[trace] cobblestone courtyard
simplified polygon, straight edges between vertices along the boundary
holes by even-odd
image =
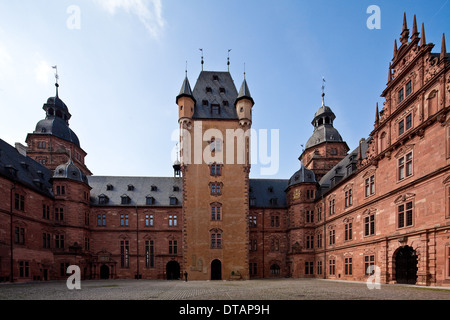
[[[312,279],[279,279],[275,280],[225,281],[166,281],[134,280],[91,280],[81,281],[81,290],[68,290],[65,281],[30,283],[23,284],[17,283],[12,284],[6,283],[0,284],[0,300],[450,300],[450,288],[426,287],[393,284],[389,285],[382,284],[380,289],[369,289],[365,283]]]

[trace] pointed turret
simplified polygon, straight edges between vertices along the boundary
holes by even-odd
[[[388,84],[392,79],[391,66],[391,62],[389,63],[388,76]]]
[[[417,27],[416,16],[417,15],[414,15],[413,26],[411,38],[412,41],[417,40],[419,40],[419,35]]]
[[[445,42],[445,33],[443,33],[442,38],[441,50],[440,57],[440,61],[443,61],[447,59],[446,45]]]
[[[395,38],[394,42],[394,46],[393,59],[395,59],[397,55],[398,50],[397,47],[397,42]]]
[[[252,118],[252,114],[251,110],[254,104],[254,100],[251,96],[244,74],[244,79],[237,97],[235,103],[236,109],[241,125],[250,124],[251,126]]]
[[[176,102],[179,108],[179,121],[184,118],[185,119],[191,119],[193,115],[194,111],[194,107],[196,102],[193,96],[192,92],[187,75],[187,71],[186,70],[186,75],[181,87],[180,91],[177,97],[176,98]]]
[[[425,46],[426,44],[425,32],[424,27],[424,23],[422,23],[421,35],[421,39],[420,46]]]
[[[185,78],[182,84],[179,94],[176,98],[176,103],[178,103],[178,99],[182,97],[183,96],[187,96],[193,98],[191,87],[188,79],[187,74],[186,74]]]
[[[237,97],[236,102],[236,103],[241,99],[242,99],[246,98],[250,100],[254,103],[249,90],[245,77],[244,79]]]
[[[379,122],[379,114],[378,101],[376,104],[376,112],[375,121],[375,125],[377,126]]]
[[[406,17],[406,13],[404,13],[403,24],[403,26],[401,34],[400,40],[402,44],[406,44],[408,43],[409,33],[409,29],[407,27]]]

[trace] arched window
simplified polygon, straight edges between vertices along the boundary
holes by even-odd
[[[275,263],[271,265],[270,270],[270,274],[273,275],[280,275],[280,268],[278,264]]]

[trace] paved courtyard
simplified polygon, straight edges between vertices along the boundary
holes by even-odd
[[[174,281],[142,280],[91,280],[81,281],[81,290],[68,290],[65,281],[57,281],[21,284],[17,283],[12,284],[6,283],[0,284],[0,300],[450,300],[450,288],[426,287],[392,284],[388,285],[382,284],[380,289],[368,289],[365,283],[314,279],[279,279],[273,280],[265,279],[263,280],[239,281],[193,281],[185,282],[180,280]]]

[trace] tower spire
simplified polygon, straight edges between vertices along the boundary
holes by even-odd
[[[420,38],[418,37],[419,35],[417,27],[416,16],[417,15],[414,15],[413,24],[413,26],[411,38],[413,40]]]
[[[378,125],[379,121],[379,114],[378,101],[376,104],[376,113],[375,120],[375,124]]]
[[[395,38],[394,43],[394,51],[393,56],[394,60],[397,54],[397,50],[398,52],[397,47],[397,42]]]
[[[422,46],[426,45],[426,40],[425,36],[424,23],[422,23],[421,36],[421,41],[420,45]]]
[[[406,13],[405,11],[404,13],[403,22],[403,26],[400,39],[402,44],[407,44],[408,42],[409,33],[409,29],[407,28]]]
[[[441,50],[440,57],[440,61],[442,61],[446,59],[447,57],[446,49],[445,38],[445,33],[443,33],[442,38]]]

